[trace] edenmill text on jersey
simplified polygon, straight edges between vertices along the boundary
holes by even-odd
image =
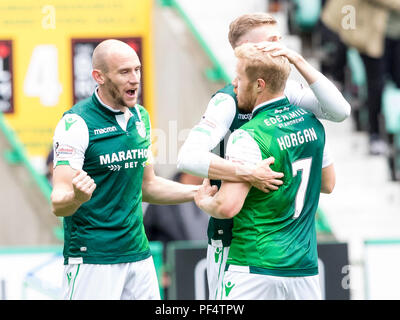
[[[280,115],[276,115],[272,117],[270,117],[264,120],[264,122],[267,126],[278,125],[278,127],[282,127],[294,124],[300,122],[304,121],[303,115],[307,114],[307,111],[304,110],[300,108],[298,108],[294,111],[288,112]]]

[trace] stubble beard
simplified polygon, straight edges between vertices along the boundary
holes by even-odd
[[[252,108],[251,108],[249,104],[238,104],[238,109],[243,113],[251,113]]]
[[[254,105],[255,101],[251,101],[254,99],[252,92],[251,85],[249,82],[244,90],[241,90],[241,95],[238,95],[238,92],[236,93],[237,97],[238,105],[238,109],[243,113],[251,113],[254,108]]]
[[[118,107],[123,107],[130,108],[125,102],[122,97],[119,91],[117,86],[110,78],[106,78],[106,83],[105,81],[106,87],[106,89],[108,93],[114,102],[115,106]]]
[[[239,96],[238,99],[238,109],[243,113],[251,113],[253,109],[254,105],[253,107],[251,100],[247,95],[245,100],[239,100]]]

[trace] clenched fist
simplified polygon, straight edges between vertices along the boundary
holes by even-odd
[[[53,190],[51,195],[51,199],[53,212],[56,216],[69,216],[75,213],[78,208],[84,203],[90,200],[95,189],[96,189],[96,185],[93,179],[83,170],[74,170],[69,166],[57,166],[54,172],[53,185]]]
[[[74,191],[74,196],[75,200],[82,203],[86,202],[90,200],[93,193],[96,188],[96,184],[95,184],[93,179],[84,171],[82,170],[77,170],[74,177],[72,183]]]

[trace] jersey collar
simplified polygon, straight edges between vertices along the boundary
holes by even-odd
[[[289,104],[289,102],[286,96],[280,96],[282,97],[275,98],[261,103],[254,108],[252,112],[252,118],[253,118],[261,111],[271,107],[278,107]]]

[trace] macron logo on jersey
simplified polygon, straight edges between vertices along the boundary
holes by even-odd
[[[238,115],[238,119],[241,120],[251,120],[252,118],[252,113],[244,114],[239,113]]]
[[[109,133],[109,132],[113,132],[117,131],[117,130],[116,126],[111,126],[113,127],[109,127],[98,129],[94,129],[94,133],[95,135]]]

